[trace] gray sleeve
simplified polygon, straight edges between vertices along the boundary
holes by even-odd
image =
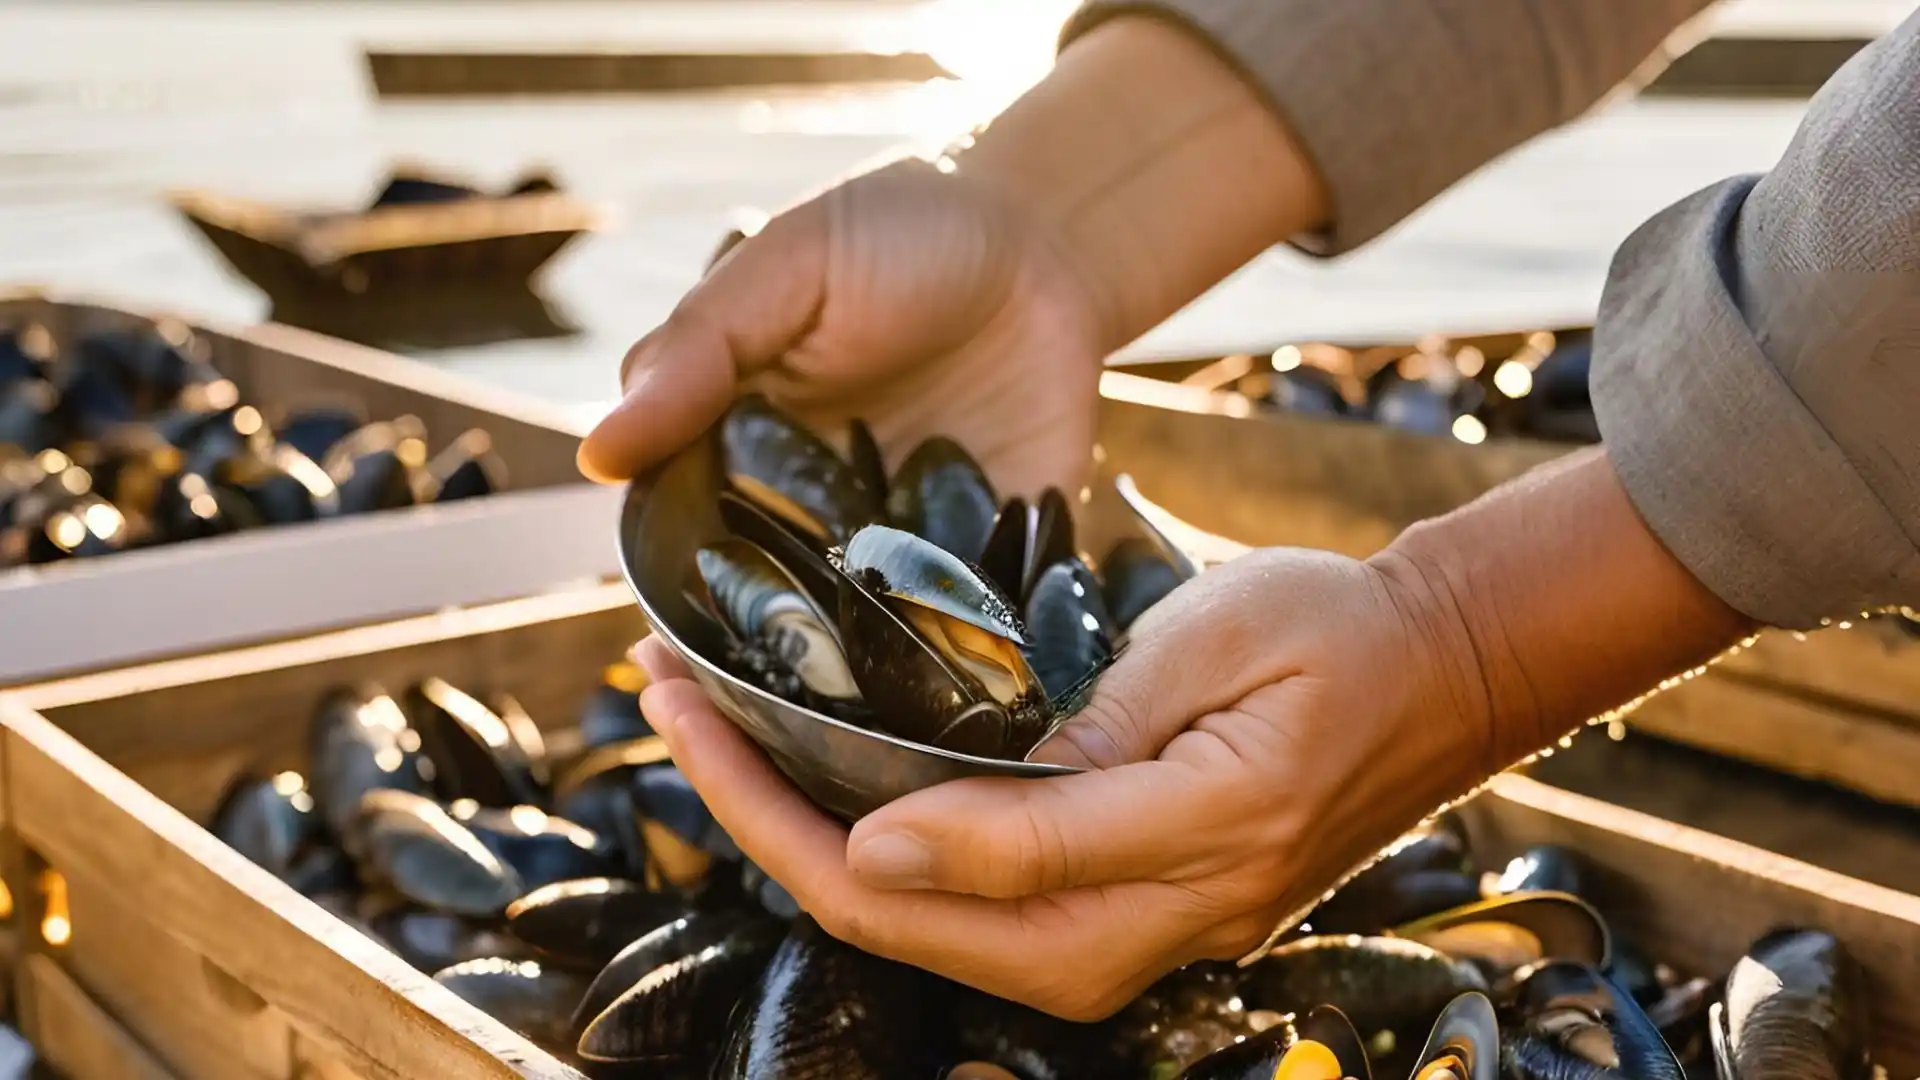
[[[1600,309],[1592,390],[1605,443],[1637,509],[1670,550],[1718,596],[1763,623],[1800,628],[1896,605],[1920,606],[1920,243],[1920,12],[1854,59],[1818,94],[1789,149],[1770,175],[1717,184],[1663,212],[1629,238],[1616,257]]]
[[[1247,74],[1286,117],[1329,187],[1335,216],[1325,234],[1296,238],[1295,244],[1314,254],[1336,254],[1370,240],[1488,161],[1547,129],[1577,117],[1649,59],[1678,25],[1710,4],[1711,0],[1089,0],[1066,25],[1064,41],[1119,13],[1142,13],[1169,18],[1192,28]]]

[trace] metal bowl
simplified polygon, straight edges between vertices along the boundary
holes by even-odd
[[[747,733],[813,802],[850,823],[903,795],[952,780],[974,777],[1046,777],[1080,771],[1064,766],[980,758],[939,750],[850,725],[789,702],[729,674],[709,658],[721,655],[724,645],[711,623],[694,612],[686,594],[697,549],[729,534],[720,520],[717,501],[725,483],[712,440],[703,438],[652,473],[635,480],[629,488],[619,528],[619,546],[626,579],[654,633],[681,658],[721,712]]]

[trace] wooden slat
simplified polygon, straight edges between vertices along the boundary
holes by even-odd
[[[509,691],[543,724],[570,725],[603,666],[618,660],[646,629],[625,585],[610,586],[457,611],[282,643],[43,684],[15,692],[20,705],[44,713],[94,752],[191,816],[204,821],[232,775],[245,768],[272,770],[304,766],[307,720],[327,689],[368,679],[397,692],[432,674],[479,693]]]
[[[1845,706],[1783,686],[1764,684],[1735,673],[1713,670],[1675,690],[1655,696],[1629,718],[1629,725],[1654,735],[1759,764],[1795,776],[1836,784],[1878,799],[1920,807],[1920,788],[1913,780],[1920,772],[1920,731],[1905,717]]]
[[[1652,955],[1687,971],[1720,978],[1756,937],[1779,924],[1817,925],[1837,935],[1867,970],[1872,993],[1874,1046],[1879,1060],[1896,1077],[1920,1072],[1920,908],[1920,900],[1738,843],[1514,776],[1497,778],[1481,798],[1463,808],[1476,856],[1484,862],[1504,859],[1535,843],[1570,845],[1598,872],[1594,897],[1620,930]]]
[[[583,53],[437,53],[369,52],[368,61],[377,92],[383,97],[412,96],[563,94],[709,90],[748,87],[922,81],[949,76],[939,63],[923,53],[620,53],[600,51]]]
[[[300,1030],[369,1080],[411,1080],[427,1076],[575,1078],[579,1076],[245,860],[40,717],[10,701],[0,700],[17,830],[25,844],[76,878],[118,880],[165,932],[251,990]]]
[[[35,1001],[35,1028],[27,1034],[42,1059],[72,1080],[174,1080],[174,1075],[137,1040],[126,1032],[48,957],[35,955],[26,960],[27,981]]]
[[[1722,669],[1784,688],[1811,691],[1847,704],[1911,717],[1916,731],[1920,731],[1920,642],[1895,626],[1892,619],[1871,619],[1843,628],[1838,626],[1803,635],[1779,631],[1765,633],[1752,647],[1723,661]]]

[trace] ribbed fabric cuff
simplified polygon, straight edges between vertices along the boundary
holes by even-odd
[[[1619,250],[1604,294],[1595,337],[1592,396],[1608,454],[1639,513],[1668,549],[1709,589],[1739,611],[1770,625],[1809,629],[1827,618],[1850,617],[1914,591],[1920,580],[1920,555],[1834,438],[1770,361],[1739,308],[1729,282],[1736,279],[1734,237],[1742,206],[1757,181],[1749,176],[1713,186],[1669,208],[1636,231]]]
[[[1488,16],[1454,10],[1484,4],[1482,0],[1264,0],[1091,0],[1066,24],[1062,44],[1119,14],[1156,15],[1191,29],[1238,67],[1288,121],[1328,186],[1335,215],[1327,232],[1294,238],[1294,245],[1313,255],[1331,256],[1353,249],[1384,232],[1475,168],[1560,120],[1556,93],[1542,93],[1538,44],[1522,25],[1509,24],[1497,35],[1460,35],[1457,27],[1484,23]]]

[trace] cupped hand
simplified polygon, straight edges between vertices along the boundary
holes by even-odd
[[[1200,958],[1238,959],[1365,857],[1502,765],[1483,688],[1472,674],[1464,625],[1443,594],[1403,568],[1295,549],[1254,552],[1186,584],[1135,623],[1132,645],[1100,681],[1089,705],[1035,756],[1089,771],[1043,780],[982,779],[949,783],[902,798],[848,829],[811,806],[710,702],[658,640],[643,642],[638,656],[655,680],[643,694],[642,707],[735,842],[832,934],[866,949],[1068,1018],[1091,1019],[1111,1013],[1167,971]]]
[[[681,302],[665,323],[632,347],[622,368],[623,400],[586,439],[578,456],[583,472],[604,482],[632,477],[694,439],[742,392],[755,389],[824,431],[841,431],[852,417],[866,419],[894,462],[923,437],[941,433],[970,448],[1002,490],[1032,494],[1050,484],[1076,491],[1090,465],[1101,359],[1109,348],[1091,279],[1045,228],[962,173],[944,173],[921,161],[902,161],[854,179],[773,218],[761,232],[732,249]]]

